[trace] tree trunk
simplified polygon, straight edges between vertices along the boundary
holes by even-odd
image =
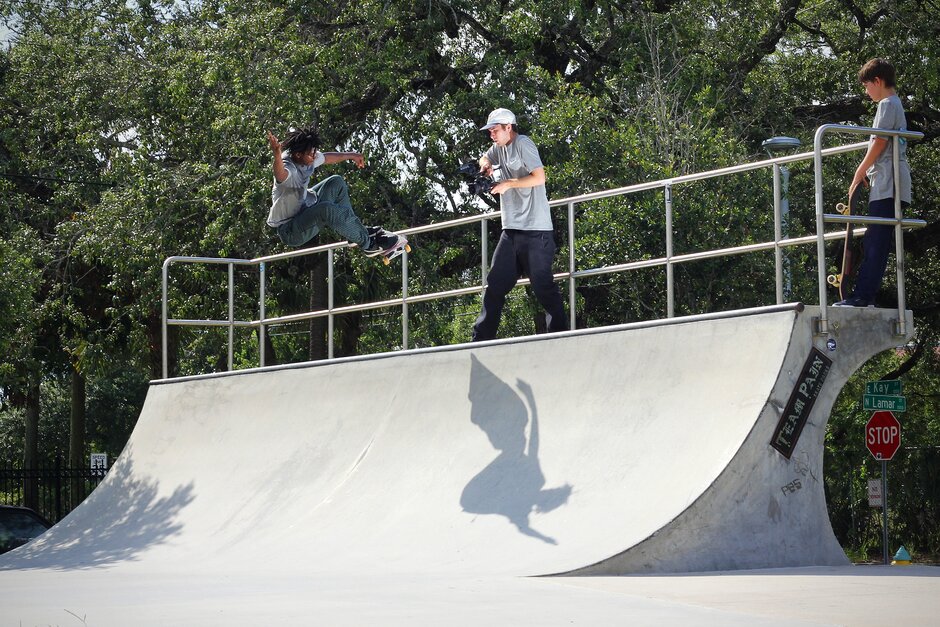
[[[273,344],[271,339],[270,328],[266,327],[264,335],[264,347],[265,355],[264,366],[273,366],[278,365],[278,358]],[[260,335],[260,329],[257,330],[258,334]]]
[[[335,352],[335,356],[341,357],[357,355],[358,353],[359,340],[363,332],[362,325],[362,311],[357,311],[342,316],[339,326],[339,345]]]
[[[149,346],[150,379],[163,379],[162,358],[162,316],[158,315],[147,318],[146,329]],[[168,354],[168,378],[177,375],[177,352],[179,337],[179,327],[169,326],[167,332]]]
[[[328,304],[328,279],[326,255],[317,255],[317,262],[309,271],[309,279],[310,297],[309,301],[310,311],[327,309]],[[320,317],[309,320],[309,360],[327,359],[328,355],[328,345],[327,341],[328,321],[326,317]]]
[[[38,467],[38,451],[40,404],[40,376],[38,372],[30,372],[28,376],[26,397],[25,422],[24,469],[34,469]],[[24,497],[24,505],[35,510],[39,509],[38,479],[34,476],[24,479],[23,491]]]
[[[86,403],[86,380],[83,374],[79,372],[76,367],[72,369],[71,376],[71,398],[70,421],[69,454],[69,468],[74,469],[82,468],[84,464],[86,417],[85,409]],[[74,476],[70,481],[70,499],[69,510],[77,506],[81,500],[83,490],[82,479]]]

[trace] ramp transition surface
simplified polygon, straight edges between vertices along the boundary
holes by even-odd
[[[290,606],[289,595],[302,583],[350,577],[402,582],[456,577],[475,582],[520,575],[661,573],[848,564],[829,526],[822,481],[823,439],[830,408],[847,378],[873,354],[904,342],[893,333],[895,311],[830,309],[830,335],[813,335],[814,307],[788,306],[475,345],[468,345],[153,384],[133,436],[105,481],[84,503],[40,539],[0,558],[0,605],[40,621],[56,592],[74,596],[75,581],[96,581],[102,591],[139,581],[204,581],[227,595]],[[137,587],[121,607],[132,613],[135,602],[166,609],[172,601]],[[76,602],[100,608],[93,594]]]

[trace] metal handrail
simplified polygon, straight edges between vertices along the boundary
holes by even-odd
[[[826,277],[824,239],[824,223],[842,221],[837,216],[824,214],[824,208],[822,178],[822,157],[825,152],[822,148],[823,138],[828,134],[863,135],[892,138],[893,146],[892,156],[894,185],[895,219],[887,221],[895,226],[895,253],[898,299],[898,315],[895,331],[897,335],[906,335],[906,297],[903,268],[904,259],[903,238],[904,219],[902,210],[899,169],[901,140],[916,140],[923,139],[923,133],[903,130],[888,130],[865,127],[858,127],[835,124],[827,124],[817,128],[814,137],[814,176],[816,203],[817,249],[817,262],[819,301],[821,313],[816,330],[820,335],[828,334],[828,305],[826,291]]]
[[[776,251],[776,304],[783,304],[782,249],[816,242],[820,268],[825,268],[823,242],[844,237],[846,231],[824,233],[824,223],[849,221],[843,216],[821,213],[821,157],[856,151],[868,147],[866,142],[821,149],[821,136],[827,132],[843,131],[859,134],[887,134],[891,132],[827,124],[818,130],[813,151],[784,156],[697,173],[558,199],[549,202],[550,207],[568,207],[568,271],[554,274],[555,280],[568,280],[568,301],[571,329],[575,327],[575,281],[581,278],[654,267],[666,267],[667,317],[674,317],[674,267],[679,263],[770,250]],[[476,294],[484,291],[488,260],[487,221],[500,216],[499,212],[489,212],[401,230],[400,234],[411,235],[448,229],[479,222],[481,226],[481,285],[417,295],[408,294],[408,253],[402,255],[402,296],[375,302],[338,306],[334,305],[333,280],[334,252],[355,245],[344,241],[249,259],[174,256],[166,259],[163,266],[163,377],[168,378],[167,330],[169,326],[229,326],[228,366],[232,369],[234,327],[259,328],[259,359],[261,368],[265,365],[264,345],[267,326],[328,317],[328,357],[333,358],[333,322],[335,315],[391,307],[402,307],[402,349],[408,349],[408,308],[409,304]],[[677,185],[761,169],[774,168],[774,202],[775,232],[773,241],[678,255],[674,255],[672,241],[672,188]],[[664,192],[666,219],[666,255],[662,257],[581,270],[576,270],[574,225],[576,204],[658,189]],[[319,253],[328,255],[327,309],[267,318],[265,310],[266,263]],[[229,311],[227,320],[193,320],[168,318],[167,297],[169,266],[175,263],[227,264],[229,273]],[[781,231],[779,165],[814,159],[816,170],[817,234],[795,238],[783,237]],[[259,319],[247,321],[234,320],[233,269],[237,266],[257,266],[259,273]],[[919,228],[927,224],[921,220],[902,220],[898,203],[897,219],[853,217],[851,223],[889,223],[901,228]],[[825,273],[821,270],[820,285],[822,317],[816,330],[823,335],[828,332],[826,322]],[[892,132],[898,137],[921,139],[922,133]],[[899,332],[904,328],[904,309],[899,312]],[[528,285],[529,279],[522,279],[516,285]],[[857,234],[864,233],[865,228],[852,231]]]
[[[666,265],[667,261],[676,264],[707,259],[771,250],[778,244],[783,247],[811,244],[816,241],[816,235],[791,238],[777,242],[759,243],[672,256],[648,259],[640,261],[580,271],[555,273],[553,277],[556,281],[574,278],[597,276]],[[298,322],[327,316],[415,303],[480,293],[485,289],[482,285],[446,291],[385,300],[368,303],[314,311],[265,319],[264,323],[268,325]],[[844,238],[845,231],[826,233],[826,241]],[[263,321],[259,320],[240,322],[240,326],[258,326]],[[905,220],[913,227],[925,226],[926,222],[919,220]],[[229,323],[223,319],[216,321],[204,321],[214,326],[224,326]],[[524,286],[530,284],[528,277],[517,281],[517,286]],[[853,230],[854,235],[863,235],[866,229],[862,228]],[[873,219],[894,224],[894,220],[882,218]]]

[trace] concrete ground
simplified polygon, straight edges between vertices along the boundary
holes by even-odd
[[[940,567],[913,566],[871,566],[817,567],[677,575],[585,578],[562,578],[560,584],[698,608],[704,613],[691,624],[712,625],[706,611],[742,615],[757,624],[764,620],[774,620],[790,625],[828,625],[867,626],[890,625],[923,626],[940,624]],[[678,615],[674,605],[663,611],[662,624],[674,624],[670,621]]]
[[[46,626],[127,627],[186,625],[205,627],[247,625],[410,626],[545,626],[595,625],[738,627],[761,627],[827,625],[861,626],[900,625],[907,627],[938,625],[940,614],[940,567],[847,566],[780,569],[694,574],[609,577],[547,577],[535,578],[406,574],[392,576],[364,573],[355,577],[340,575],[281,576],[259,572],[258,576],[143,572],[114,578],[105,571],[33,572],[4,573],[4,603],[0,610],[0,625],[15,627]],[[55,598],[48,597],[48,586],[55,590]]]

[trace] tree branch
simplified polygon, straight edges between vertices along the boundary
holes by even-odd
[[[740,88],[748,74],[767,56],[774,52],[778,43],[789,27],[794,21],[802,0],[781,0],[780,8],[775,22],[766,30],[752,49],[738,58],[732,76],[732,81],[735,86]]]
[[[923,356],[926,342],[922,339],[916,342],[914,351],[910,355],[897,369],[882,376],[882,380],[893,380],[899,378],[914,368],[919,362]]]

